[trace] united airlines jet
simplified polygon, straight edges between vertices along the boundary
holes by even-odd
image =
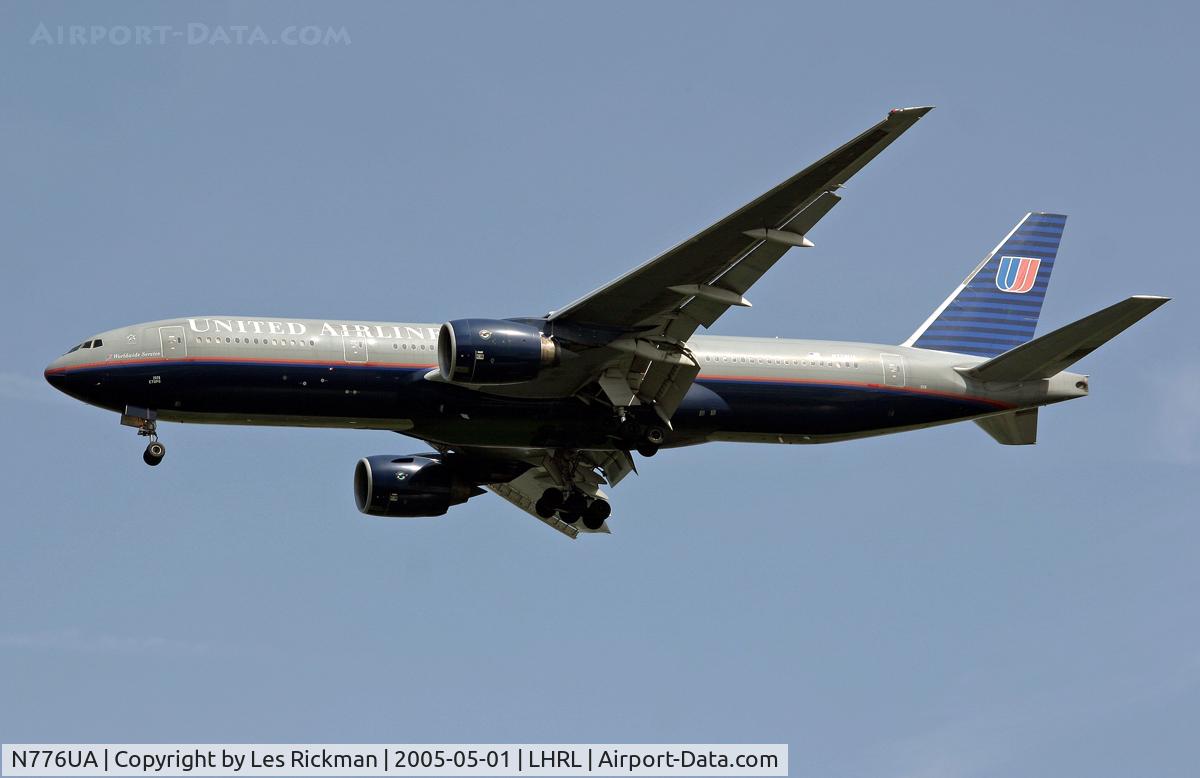
[[[1066,369],[1168,300],[1136,295],[1041,337],[1034,335],[1067,217],[1038,211],[1026,214],[914,333],[900,345],[696,335],[733,306],[749,306],[746,292],[789,251],[810,249],[812,228],[839,202],[842,185],[931,109],[893,109],[883,121],[710,227],[590,294],[543,316],[405,323],[218,315],[194,316],[122,327],[89,337],[52,363],[44,373],[51,385],[80,400],[114,412],[148,441],[143,460],[157,466],[166,452],[158,436],[158,421],[390,430],[423,441],[430,450],[416,454],[366,456],[354,468],[353,493],[360,512],[383,517],[437,516],[489,489],[570,538],[582,532],[609,532],[610,503],[605,491],[636,470],[634,454],[647,458],[662,449],[712,442],[817,443],[840,441],[970,420],[1002,445],[1033,444],[1040,407],[1087,395],[1089,378]]]

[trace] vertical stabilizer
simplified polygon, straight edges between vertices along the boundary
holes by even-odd
[[[1033,338],[1066,220],[1066,215],[1034,212],[1026,215],[1017,225],[903,345],[913,347],[991,357],[998,355]]]

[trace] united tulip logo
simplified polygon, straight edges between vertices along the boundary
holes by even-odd
[[[1029,292],[1035,284],[1041,260],[1037,258],[1002,256],[996,275],[996,287],[1003,292],[1021,294]]]

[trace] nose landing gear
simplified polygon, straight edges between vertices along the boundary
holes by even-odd
[[[148,437],[149,441],[143,454],[143,461],[150,466],[156,466],[160,464],[166,453],[166,446],[158,441],[157,431],[156,412],[152,410],[127,406],[121,417],[121,424],[136,428],[139,436]]]

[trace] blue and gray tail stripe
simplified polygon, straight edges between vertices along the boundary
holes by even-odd
[[[1065,214],[1028,213],[1001,242],[903,345],[928,349],[976,355],[990,358],[1033,339],[1066,220]]]

